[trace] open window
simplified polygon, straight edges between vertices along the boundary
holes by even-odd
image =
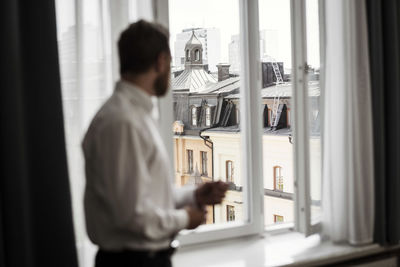
[[[211,127],[215,125],[215,115],[216,105],[210,104],[211,103],[206,103],[203,107],[203,123],[206,128],[207,128]]]
[[[131,23],[140,18],[156,21],[168,27],[171,33],[171,50],[174,59],[172,69],[173,77],[180,77],[179,92],[169,91],[166,97],[154,102],[161,134],[170,157],[175,159],[175,182],[183,187],[188,178],[187,172],[193,172],[197,164],[203,174],[207,171],[207,177],[202,177],[204,182],[232,177],[235,184],[229,190],[229,202],[233,208],[234,222],[227,225],[226,206],[213,208],[210,213],[216,212],[220,220],[219,225],[205,225],[194,231],[183,233],[179,236],[182,244],[210,241],[264,232],[264,226],[281,220],[279,216],[284,217],[284,223],[293,223],[297,231],[308,234],[316,232],[321,211],[321,126],[324,113],[320,103],[323,96],[323,89],[318,83],[323,80],[323,64],[319,64],[323,49],[319,44],[325,42],[318,26],[324,22],[319,0],[261,0],[257,1],[235,0],[204,1],[199,0],[157,0],[148,2],[152,9],[143,13],[131,0],[125,14]],[[93,114],[112,92],[112,86],[118,75],[115,43],[121,31],[129,21],[110,21],[103,19],[111,8],[98,2],[74,1],[56,1],[58,19],[58,32],[67,148],[70,165],[72,190],[74,196],[74,210],[81,210],[81,184],[83,172],[79,147],[82,133]],[[271,129],[274,116],[284,104],[287,108],[287,127]],[[193,31],[203,47],[196,56],[185,49],[185,43],[190,37]],[[284,171],[283,192],[275,192],[273,183],[277,176],[272,170],[274,166],[283,166],[281,177]],[[205,110],[205,119],[200,113],[201,99],[205,99],[211,108],[210,117]],[[77,214],[79,229],[84,234],[82,214]],[[193,57],[202,60],[201,66],[189,65]],[[286,204],[285,209],[273,210],[274,202]],[[227,173],[226,160],[232,160],[233,170]],[[222,62],[226,63],[220,76],[216,65]],[[174,109],[179,116],[179,120],[174,119]],[[185,72],[185,64],[193,71]],[[174,121],[178,121],[173,130],[171,126]],[[221,21],[221,9],[225,17]],[[66,12],[65,5],[71,13]],[[111,7],[120,3],[114,2]]]
[[[199,3],[195,0],[185,1],[174,0],[164,1],[156,1],[158,21],[169,27],[171,35],[171,49],[175,57],[182,57],[180,49],[194,32],[204,52],[203,63],[180,71],[187,88],[180,87],[179,98],[185,92],[189,117],[188,124],[199,132],[186,131],[192,136],[178,137],[192,143],[197,142],[211,151],[207,154],[210,170],[209,176],[211,180],[224,179],[235,184],[229,189],[232,200],[236,196],[242,212],[235,214],[235,224],[201,227],[196,230],[182,233],[179,237],[183,244],[189,244],[263,232],[269,224],[293,225],[297,231],[308,234],[315,231],[311,221],[311,212],[321,208],[312,206],[320,203],[321,165],[320,140],[321,134],[317,131],[311,132],[310,119],[314,120],[313,129],[317,129],[323,114],[319,111],[309,113],[309,109],[318,110],[322,90],[319,85],[319,47],[314,44],[321,41],[319,29],[310,27],[307,19],[312,18],[314,23],[319,24],[320,17],[318,1],[298,0],[261,0],[257,1],[227,0],[203,4],[202,9],[192,13],[187,5],[193,6]],[[228,216],[228,203],[223,207],[213,207],[217,217],[222,218],[218,223],[228,222],[232,216]],[[216,18],[220,18],[219,5],[224,10],[228,22],[232,18],[231,28],[238,27],[235,31],[225,29]],[[160,102],[161,114],[171,112],[172,106],[168,97]],[[221,62],[228,62],[229,72],[218,73],[217,65]],[[203,10],[207,12],[207,25],[202,25]],[[203,105],[202,101],[215,106],[215,112]],[[202,173],[204,160],[201,152],[199,158]],[[202,110],[199,114],[192,103],[202,106]],[[184,27],[197,20],[201,21],[193,27]],[[197,49],[193,51],[194,60],[198,59]],[[230,212],[234,214],[236,205],[231,205]],[[166,134],[166,143],[170,142],[171,135]],[[173,100],[178,98],[172,87]],[[165,122],[164,132],[171,128]],[[309,44],[314,50],[307,51]],[[178,10],[189,10],[183,14]],[[314,98],[311,108],[310,97]],[[232,102],[238,108],[232,109]],[[310,57],[311,52],[318,55]]]

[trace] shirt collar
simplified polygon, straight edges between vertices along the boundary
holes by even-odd
[[[138,86],[126,81],[121,79],[117,82],[116,86],[116,90],[120,91],[127,95],[129,99],[134,105],[138,105],[144,108],[146,112],[150,113],[153,109],[153,105],[151,96],[141,89]]]

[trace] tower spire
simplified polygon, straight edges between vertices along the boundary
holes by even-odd
[[[188,67],[203,66],[203,57],[202,59],[203,49],[202,44],[200,40],[197,37],[193,28],[192,30],[192,34],[185,46],[185,68]]]

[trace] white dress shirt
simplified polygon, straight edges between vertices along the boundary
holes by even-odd
[[[148,94],[132,84],[125,81],[119,81],[113,94],[97,113],[92,122],[86,134],[82,145],[85,157],[86,187],[84,200],[87,230],[90,239],[102,249],[113,251],[125,249],[156,250],[167,248],[171,240],[176,233],[187,226],[189,218],[186,211],[182,207],[187,204],[193,204],[194,196],[192,188],[175,189],[172,184],[172,175],[171,164],[157,127],[156,122],[151,115],[153,109],[151,98]]]

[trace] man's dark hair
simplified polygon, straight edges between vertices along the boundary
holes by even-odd
[[[170,54],[168,30],[158,24],[151,23],[140,19],[138,22],[132,24],[125,30],[121,34],[118,43],[118,48],[120,63],[120,73],[122,74],[126,73],[139,74],[147,71],[156,63],[159,56],[163,51]]]

